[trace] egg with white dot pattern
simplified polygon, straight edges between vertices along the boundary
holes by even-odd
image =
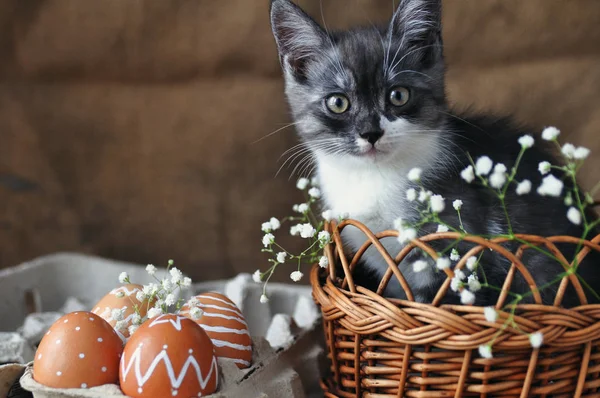
[[[213,344],[203,329],[190,319],[172,314],[166,314],[146,321],[132,336],[125,346],[120,365],[120,385],[123,392],[128,396],[136,398],[175,397],[198,397],[211,394],[216,391],[218,382],[218,369]]]
[[[215,352],[218,357],[230,359],[241,369],[251,366],[252,356],[252,342],[247,323],[241,311],[228,297],[216,292],[209,292],[194,297],[181,308],[180,314],[192,319],[205,330],[215,346]],[[192,315],[195,306],[198,316]]]
[[[119,363],[123,348],[122,341],[110,324],[97,315],[90,312],[75,312],[66,315],[57,320],[43,337],[39,345],[34,358],[33,371],[33,378],[39,383],[52,388],[89,388],[107,384],[118,384]]]

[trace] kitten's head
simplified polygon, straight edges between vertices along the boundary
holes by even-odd
[[[441,0],[402,0],[388,27],[381,29],[374,27],[360,28],[343,32],[328,32],[289,0],[271,0],[271,21],[285,78],[287,97],[302,140],[318,155],[335,157],[362,163],[380,162],[405,156],[410,157],[425,151],[434,151],[445,116],[444,68],[441,33]]]

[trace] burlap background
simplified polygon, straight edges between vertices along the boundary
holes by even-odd
[[[264,266],[265,257],[260,253],[260,223],[269,217],[286,215],[290,205],[298,201],[286,170],[276,179],[278,156],[296,141],[290,129],[257,144],[250,143],[289,122],[274,43],[270,33],[267,0],[20,0],[0,0],[0,268],[43,254],[63,250],[83,251],[125,260],[160,264],[172,257],[196,279],[220,278]],[[445,44],[449,66],[448,90],[455,105],[509,113],[537,128],[557,124],[569,139],[600,152],[600,0],[445,0]],[[386,20],[392,13],[392,0],[322,0],[325,18],[330,28]],[[588,186],[599,177],[600,156],[595,155],[588,166],[583,182]],[[312,15],[320,15],[319,0],[300,1]]]

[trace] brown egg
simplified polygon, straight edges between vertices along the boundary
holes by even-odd
[[[119,362],[123,349],[122,341],[111,326],[104,319],[90,312],[75,312],[63,316],[53,324],[41,341],[36,353],[33,366],[33,379],[46,386],[54,388],[89,388],[106,384],[117,384],[119,379]]]
[[[115,309],[125,309],[124,320],[127,326],[121,330],[115,330],[122,339],[125,342],[130,335],[128,329],[135,314],[135,305],[139,310],[139,316],[145,317],[148,309],[148,300],[140,301],[136,298],[137,292],[142,292],[143,286],[136,284],[127,284],[113,290],[101,299],[94,307],[92,312],[100,316],[108,322],[114,328],[118,321],[112,318],[112,311]],[[124,296],[120,298],[116,295],[123,292]],[[151,308],[153,303],[149,304]]]
[[[252,355],[252,342],[248,328],[243,315],[236,305],[228,298],[221,294],[212,292],[203,294],[197,296],[182,307],[179,313],[192,319],[202,327],[211,339],[215,347],[215,352],[218,357],[233,359],[239,368],[246,368],[251,365]],[[190,302],[195,299],[198,302],[197,307],[201,309],[203,312],[199,319],[194,320],[191,313]]]
[[[213,344],[202,328],[187,318],[172,314],[167,314],[146,321],[129,340],[125,347],[120,366],[120,382],[122,391],[127,395],[133,397],[192,397],[208,395],[216,391],[218,382],[218,369]]]

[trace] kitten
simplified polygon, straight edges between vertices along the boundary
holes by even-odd
[[[507,119],[481,116],[457,116],[448,109],[444,80],[445,69],[441,31],[441,0],[402,0],[388,27],[363,27],[341,32],[327,32],[290,0],[271,0],[271,22],[285,79],[285,90],[300,139],[311,149],[323,194],[324,207],[362,222],[374,232],[392,229],[397,218],[414,222],[418,217],[417,206],[406,199],[406,192],[412,185],[407,178],[408,171],[416,166],[423,169],[422,181],[426,188],[446,198],[447,206],[441,217],[447,224],[459,226],[457,214],[448,203],[458,198],[463,201],[462,221],[467,232],[478,234],[507,234],[507,222],[497,197],[488,189],[476,184],[466,184],[459,173],[470,164],[467,153],[474,159],[486,155],[511,169],[521,148],[517,139],[526,132]],[[519,197],[511,187],[507,195],[508,212],[515,232],[546,236],[561,235],[582,236],[582,229],[568,221],[563,199],[543,197],[533,193]],[[416,274],[409,265],[418,258],[416,253],[399,265],[418,302],[430,302],[446,276],[433,265]],[[527,151],[519,169],[518,180],[529,179],[536,188],[542,181],[537,165],[542,161],[557,163],[543,141],[538,139],[535,146]],[[553,279],[563,270],[559,264],[530,249],[525,260],[539,287]],[[362,286],[379,280],[388,266],[374,249],[368,249],[359,270]],[[481,264],[491,285],[501,287],[510,266],[508,261],[497,254],[486,252]],[[349,226],[343,233],[348,252],[355,252],[365,241],[365,235]],[[579,268],[580,275],[600,293],[600,274],[588,260]],[[477,305],[488,305],[495,302],[498,293],[488,288],[477,293]],[[394,278],[385,292],[387,296],[403,298],[405,294]],[[382,242],[391,255],[396,255],[402,247],[396,239],[386,239]],[[511,288],[515,293],[529,292],[523,278],[517,277]],[[558,284],[541,292],[545,303],[552,303]],[[578,305],[574,291],[569,291],[562,303],[566,306]],[[460,301],[457,293],[449,292],[444,302],[455,303]],[[437,224],[421,228],[420,235],[435,232]],[[462,255],[472,246],[461,244],[457,247]],[[569,260],[574,255],[566,247],[565,252]]]

